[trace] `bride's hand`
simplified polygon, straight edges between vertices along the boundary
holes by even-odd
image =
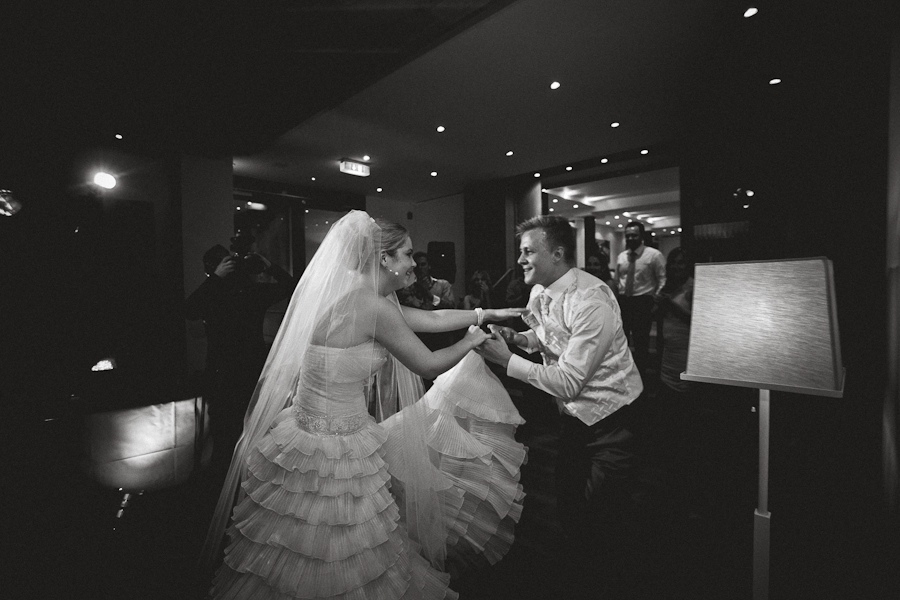
[[[486,340],[491,338],[491,335],[485,332],[479,327],[475,325],[470,325],[464,337],[464,340],[470,343],[474,349],[479,346]]]
[[[484,309],[484,322],[492,322],[501,321],[512,318],[520,317],[523,313],[527,311],[527,308],[501,308],[497,309]]]

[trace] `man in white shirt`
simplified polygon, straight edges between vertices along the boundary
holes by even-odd
[[[619,254],[616,267],[616,279],[618,286],[620,306],[625,334],[630,340],[634,348],[634,359],[641,373],[645,376],[649,360],[650,333],[652,325],[652,313],[658,296],[666,281],[665,258],[661,252],[644,244],[645,229],[643,224],[637,221],[630,221],[624,229],[626,250]]]
[[[590,543],[592,517],[608,507],[607,502],[630,474],[636,459],[636,428],[634,411],[630,405],[642,393],[643,383],[633,360],[623,331],[619,308],[611,289],[598,278],[574,266],[575,232],[565,218],[540,215],[519,225],[520,251],[518,262],[523,268],[526,284],[533,284],[527,311],[522,317],[530,329],[520,334],[508,327],[489,326],[497,338],[486,341],[478,351],[488,360],[504,367],[508,375],[526,382],[550,394],[557,404],[561,414],[560,443],[555,475],[559,518],[572,543]],[[506,344],[514,344],[530,352],[541,351],[543,364],[534,363],[511,352]]]

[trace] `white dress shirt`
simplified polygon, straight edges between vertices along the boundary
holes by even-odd
[[[636,399],[643,390],[642,380],[632,358],[623,329],[618,304],[610,288],[599,279],[580,269],[573,268],[548,287],[535,285],[532,289],[527,311],[522,317],[531,329],[523,333],[528,342],[524,349],[530,353],[540,350],[544,364],[537,364],[514,354],[507,365],[507,374],[551,394],[556,400],[561,411],[577,418],[591,426]],[[542,292],[550,296],[549,315],[541,316],[540,299]]]
[[[632,296],[655,295],[659,293],[666,281],[665,258],[660,251],[642,244],[636,251],[637,256],[636,261],[633,291]],[[617,256],[616,277],[620,294],[625,295],[630,250],[625,250]]]

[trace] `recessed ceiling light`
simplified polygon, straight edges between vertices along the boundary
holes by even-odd
[[[682,228],[680,226],[678,229],[678,232],[682,232]]]
[[[117,133],[116,135],[115,133],[115,138],[119,140],[123,139],[123,137],[122,135]]]
[[[364,155],[363,158],[364,161],[368,161],[370,160],[370,156],[368,155]]]
[[[601,161],[601,163],[605,164],[608,163],[608,159],[606,158],[602,158]]]
[[[619,223],[618,228],[623,228],[623,226],[624,225],[620,224]]]
[[[555,81],[550,84],[550,88],[553,90],[555,90],[559,88],[560,87],[560,83],[557,81]]]
[[[640,152],[640,154],[644,155],[648,154],[649,151],[646,149],[642,149]]]
[[[749,7],[751,8],[747,8],[743,15],[746,18],[752,17],[758,13],[758,9],[754,7]]]
[[[506,156],[511,156],[513,155],[513,151],[511,150],[506,152]]]
[[[572,167],[571,166],[567,166],[566,169],[566,171],[571,171],[572,169]]]
[[[547,189],[545,188],[541,188],[541,192],[542,192],[546,193],[547,191]]]
[[[383,191],[383,188],[379,187],[375,189],[377,190],[376,191],[380,193],[381,192]]]
[[[549,212],[554,212],[554,208],[549,208]]]
[[[614,219],[620,219],[620,216],[618,215],[616,215],[615,214]]]
[[[656,236],[656,233],[655,232],[651,232],[651,236]]]
[[[312,182],[313,181],[316,181],[316,178],[315,177],[311,177]]]
[[[674,230],[672,230],[671,229],[670,234],[674,234],[677,232]]]
[[[774,78],[769,81],[770,86],[771,85],[776,85],[780,83],[781,83],[782,80],[779,78]]]
[[[606,224],[607,225],[611,225],[611,222],[610,221],[606,221],[605,225]]]
[[[429,174],[433,177],[436,177],[438,173],[435,171],[433,171]]]
[[[309,213],[309,209],[305,209],[305,213],[307,214]]]
[[[745,192],[747,196],[752,196],[754,195],[754,191],[749,189]]]
[[[750,205],[748,204],[744,204],[743,207],[744,209],[748,209]]]
[[[533,176],[537,178],[540,177],[540,173],[539,172],[535,172]]]
[[[558,199],[557,198],[553,198],[552,201],[554,203],[558,203]]]
[[[616,128],[620,126],[620,123],[618,122],[612,122],[610,126],[613,128]]]
[[[445,131],[445,127],[443,126],[439,126],[436,128],[437,132],[443,132]]]
[[[574,203],[573,206],[573,208],[578,208],[579,206],[579,204],[578,203]]]

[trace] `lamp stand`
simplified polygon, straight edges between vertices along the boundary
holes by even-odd
[[[754,513],[753,586],[753,600],[767,600],[769,595],[769,561],[770,539],[770,522],[771,514],[768,510],[769,431],[770,419],[770,389],[759,389],[759,479],[758,506]]]

